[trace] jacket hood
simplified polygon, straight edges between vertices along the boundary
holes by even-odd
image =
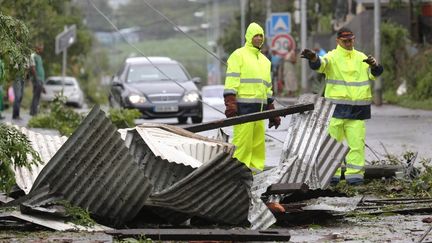
[[[261,34],[263,37],[263,44],[264,42],[264,32],[263,28],[259,25],[257,23],[253,22],[248,27],[246,31],[245,38],[246,42],[245,45],[251,47],[253,47],[252,42],[253,37],[258,34]]]

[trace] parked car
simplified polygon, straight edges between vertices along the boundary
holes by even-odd
[[[179,123],[185,123],[190,116],[193,123],[201,123],[203,119],[203,108],[199,91],[196,85],[200,82],[200,78],[192,78],[182,64],[168,57],[134,57],[132,58],[127,58],[121,68],[113,77],[111,81],[109,100],[111,107],[132,108],[136,108],[142,113],[142,117],[147,119],[156,118],[177,118]]]
[[[84,96],[82,91],[76,78],[75,77],[67,76],[64,77],[64,81],[62,76],[53,76],[47,78],[44,86],[45,92],[42,92],[41,96],[41,100],[46,101],[52,101],[56,95],[60,95],[63,91],[63,96],[66,97],[66,103],[81,108],[84,104]]]
[[[202,87],[201,92],[203,98],[203,102],[206,104],[213,106],[224,105],[224,98],[223,94],[224,90],[224,85],[208,85]]]

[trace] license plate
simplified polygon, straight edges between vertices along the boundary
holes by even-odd
[[[157,105],[156,107],[155,105],[154,111],[157,112],[177,112],[178,110],[178,106],[176,105]]]

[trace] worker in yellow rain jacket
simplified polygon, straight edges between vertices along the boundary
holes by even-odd
[[[264,41],[264,32],[261,26],[255,23],[251,23],[247,28],[245,36],[246,42],[244,46],[234,51],[230,56],[227,62],[228,66],[227,68],[224,92],[224,97],[226,109],[225,113],[228,118],[234,116],[274,109],[272,93],[271,73],[271,62],[260,51]],[[234,126],[232,143],[237,147],[233,157],[244,163],[250,168],[260,170],[264,170],[265,158],[265,122],[261,119],[260,121],[250,122]],[[280,117],[269,118],[269,129],[274,125],[276,129],[280,124]]]
[[[352,31],[346,28],[342,28],[337,33],[337,47],[322,57],[318,57],[312,50],[306,49],[302,51],[301,57],[308,59],[310,67],[326,76],[325,98],[330,101],[336,104],[334,112],[329,125],[329,134],[339,142],[346,140],[350,150],[345,160],[346,168],[344,176],[348,184],[355,185],[363,184],[364,177],[365,155],[365,119],[370,119],[371,115],[371,105],[372,101],[371,82],[376,77],[382,74],[383,68],[372,55],[367,56],[363,53],[354,49],[355,36]],[[342,175],[339,168],[332,180],[335,183],[339,182]]]

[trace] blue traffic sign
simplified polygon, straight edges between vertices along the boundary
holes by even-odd
[[[288,12],[281,12],[277,13],[273,13],[271,14],[270,23],[270,30],[269,32],[272,36],[276,34],[286,34],[291,33],[291,14]]]

